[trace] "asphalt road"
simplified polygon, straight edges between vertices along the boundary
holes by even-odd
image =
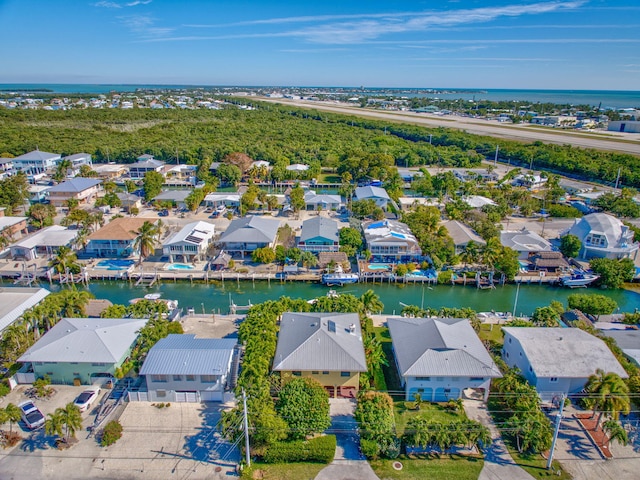
[[[387,112],[333,104],[325,102],[316,102],[297,100],[260,98],[260,100],[274,103],[337,113],[354,115],[398,122],[403,122],[426,126],[451,128],[463,130],[468,133],[528,142],[540,141],[545,143],[549,143],[601,150],[621,152],[640,156],[640,134],[621,134],[617,132],[607,132],[600,133],[559,130],[548,128],[548,132],[541,128],[525,125],[500,124],[490,121],[465,117],[451,116],[444,117],[410,112]],[[604,138],[593,138],[600,135]]]

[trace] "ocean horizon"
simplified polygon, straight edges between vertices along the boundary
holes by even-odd
[[[600,106],[605,109],[640,108],[640,91],[612,90],[556,90],[534,89],[495,89],[440,87],[366,87],[364,94],[370,95],[376,92],[393,92],[395,96],[435,98],[453,100],[457,99],[468,100],[513,101],[533,104],[542,103]],[[246,89],[293,88],[328,89],[340,89],[359,90],[361,87],[327,86],[285,86],[233,85],[147,84],[50,84],[25,83],[0,84],[0,93],[16,92],[66,94],[106,94],[112,92],[133,92],[137,90],[166,89],[164,90],[201,88],[206,89],[225,88]],[[425,92],[432,89],[433,93]]]

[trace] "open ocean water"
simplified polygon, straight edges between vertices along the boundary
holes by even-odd
[[[640,108],[640,91],[582,90],[530,90],[508,89],[475,89],[433,88],[438,92],[432,93],[424,93],[426,88],[379,88],[380,92],[391,93],[397,96],[451,99],[506,101],[514,101],[521,102],[523,106],[535,103],[545,103],[600,106],[604,108]],[[46,90],[52,93],[63,94],[79,93],[94,94],[106,94],[113,91],[118,92],[131,92],[140,89],[165,89],[220,88],[218,86],[177,85],[126,84],[0,84],[0,93],[27,91],[34,93],[38,90]],[[371,94],[379,89],[369,88],[367,93]],[[259,88],[259,86],[247,86],[246,89]],[[240,86],[233,88],[244,88]]]

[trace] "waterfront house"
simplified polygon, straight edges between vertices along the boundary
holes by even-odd
[[[547,183],[547,178],[543,177],[539,174],[520,174],[515,177],[512,182],[512,186],[521,186],[533,191],[541,188]]]
[[[61,207],[66,205],[68,201],[72,199],[76,200],[81,204],[87,204],[93,201],[100,190],[100,185],[103,181],[99,179],[77,177],[68,180],[52,187],[48,190],[49,200],[51,204],[57,207]]]
[[[606,336],[615,340],[616,344],[630,361],[638,367],[640,367],[640,330],[632,329],[626,329],[622,330],[616,329],[611,330],[603,330],[602,333]]]
[[[134,163],[129,166],[129,175],[131,179],[143,179],[147,172],[153,171],[161,173],[165,164],[165,163],[159,160],[154,159],[152,155],[143,155],[138,157],[138,161]]]
[[[145,378],[148,401],[176,402],[190,402],[223,401],[223,395],[232,371],[234,353],[237,343],[236,339],[197,338],[189,334],[171,334],[156,343],[150,350],[140,370],[140,375]]]
[[[309,165],[303,164],[292,164],[285,167],[286,170],[292,172],[296,172],[294,173],[300,174],[310,169]]]
[[[456,255],[461,254],[466,248],[469,243],[473,242],[479,247],[486,245],[486,241],[473,230],[463,223],[457,220],[448,220],[443,225],[454,242]]]
[[[54,225],[38,231],[26,237],[10,246],[11,257],[15,260],[24,260],[29,261],[41,257],[51,258],[56,255],[61,246],[71,247],[78,234],[78,230],[69,230],[68,228],[58,225]]]
[[[460,199],[472,209],[480,209],[485,206],[493,206],[498,205],[494,201],[486,197],[478,195],[471,195],[467,196],[464,196]]]
[[[17,360],[28,365],[36,378],[43,378],[46,374],[54,384],[76,384],[89,385],[98,380],[115,376],[116,371],[128,358],[137,340],[139,331],[147,323],[148,319],[78,318],[63,318],[45,334]]]
[[[454,169],[453,172],[454,176],[459,180],[463,182],[474,181],[480,181],[483,183],[492,182],[496,182],[499,178],[498,174],[494,172],[489,169],[478,168],[476,169]]]
[[[341,195],[318,194],[312,190],[307,190],[304,195],[305,208],[312,211],[323,210],[338,210],[343,205]]]
[[[62,158],[60,154],[49,153],[36,150],[13,158],[13,165],[15,170],[24,172],[25,174],[30,175],[44,174],[48,171],[55,169],[57,165],[61,162]]]
[[[363,230],[365,239],[366,247],[371,253],[373,261],[380,262],[406,263],[420,260],[422,253],[421,249],[417,240],[407,225],[403,223],[393,220],[383,220],[364,223]]]
[[[197,165],[189,165],[181,164],[183,165],[167,166],[165,177],[165,184],[172,185],[187,185],[194,186],[197,181],[196,175],[197,169]]]
[[[92,158],[90,154],[86,153],[78,153],[63,158],[63,161],[69,161],[71,165],[67,168],[66,175],[69,178],[73,178],[79,174],[82,166],[85,165],[89,167],[93,166],[92,162]]]
[[[137,232],[145,222],[149,221],[153,222],[153,219],[137,218],[129,218],[121,217],[113,220],[89,236],[85,252],[92,257],[129,257],[138,253],[134,248],[135,240],[137,236]]]
[[[351,265],[345,252],[335,251],[337,252],[322,252],[318,253],[318,263],[317,267],[321,269],[328,269],[330,265],[340,266],[344,272],[351,272]]]
[[[212,242],[215,228],[214,225],[203,221],[196,221],[186,225],[163,243],[163,255],[168,256],[170,262],[178,261],[187,263],[191,263],[199,260],[203,260]]]
[[[485,402],[489,395],[491,380],[502,376],[500,371],[472,327],[468,319],[444,318],[402,318],[394,317],[387,320],[392,342],[395,361],[405,393],[405,400],[413,400],[418,393],[424,401],[443,402],[461,397],[464,389],[482,389]]]
[[[6,208],[0,206],[0,236],[2,236],[10,241],[13,239],[20,238],[28,233],[27,223],[28,217],[16,216],[5,216]]]
[[[230,254],[244,256],[259,248],[269,247],[274,248],[280,221],[275,219],[258,216],[245,216],[245,217],[233,220],[221,236],[218,242],[221,248]]]
[[[354,199],[357,201],[366,200],[370,199],[374,201],[377,206],[383,209],[386,209],[388,204],[391,200],[385,189],[381,187],[373,186],[363,186],[355,188],[355,195]]]
[[[301,235],[297,245],[298,248],[303,251],[309,251],[314,253],[325,252],[337,252],[339,248],[339,243],[338,222],[332,219],[320,216],[316,216],[304,221],[302,224]]]
[[[604,213],[592,213],[583,217],[574,224],[565,234],[575,235],[581,241],[581,249],[579,255],[580,259],[600,258],[600,257],[617,259],[624,258],[636,258],[638,250],[640,244],[634,241],[634,232],[615,217]]]
[[[511,367],[517,367],[530,384],[535,387],[543,401],[551,401],[559,396],[579,393],[585,386],[589,377],[599,369],[617,374],[624,378],[628,376],[605,342],[598,338],[578,328],[521,327],[503,327],[505,336],[502,353],[503,360]]]
[[[437,198],[417,197],[400,197],[398,201],[399,206],[401,210],[406,211],[411,211],[416,207],[421,205],[426,206],[432,206],[441,209],[444,207],[444,203],[440,202]]]
[[[162,192],[154,197],[152,201],[156,203],[161,202],[171,202],[172,205],[179,209],[187,209],[186,202],[186,198],[191,194],[191,190],[168,190]]]
[[[297,313],[287,312],[282,315],[276,351],[273,364],[273,371],[279,372],[283,383],[297,377],[309,377],[316,380],[327,389],[332,397],[341,396],[355,397],[359,388],[359,377],[361,372],[366,372],[367,368],[358,313]]]
[[[99,164],[93,166],[93,170],[97,173],[99,178],[103,180],[113,180],[123,176],[128,172],[128,168],[125,165],[112,163],[106,164]]]
[[[43,288],[21,287],[10,287],[8,288],[0,287],[0,334],[9,326],[24,314],[25,311],[35,306],[51,293],[47,290]]]
[[[529,260],[531,263],[533,270],[538,271],[552,272],[555,273],[568,271],[570,267],[568,263],[561,252],[549,251],[543,251],[530,255]]]
[[[205,205],[208,207],[216,208],[220,206],[224,206],[228,208],[239,208],[241,199],[241,194],[236,192],[213,192],[208,194],[207,194],[204,200]]]
[[[551,243],[536,233],[528,230],[524,226],[523,229],[518,231],[502,231],[500,234],[500,242],[504,247],[508,247],[519,253],[519,258],[526,261],[531,254],[544,251],[551,251],[552,249]]]

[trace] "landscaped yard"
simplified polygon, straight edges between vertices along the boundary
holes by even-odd
[[[251,479],[258,478],[266,480],[311,480],[328,465],[316,463],[300,463],[274,464],[254,463],[250,469],[243,471],[242,478]],[[259,470],[260,474],[254,476]]]
[[[401,380],[396,369],[395,360],[393,355],[391,339],[388,328],[382,327],[374,327],[374,331],[377,339],[380,341],[387,360],[388,366],[382,366],[382,373],[383,373],[387,389],[391,396],[396,400],[404,399],[404,395],[400,392],[402,388],[401,385]]]
[[[493,324],[487,324],[483,323],[478,334],[479,338],[483,341],[490,341],[495,342],[499,344],[503,344],[504,336],[502,332],[501,325]]]
[[[322,173],[317,176],[317,183],[329,183],[338,184],[342,182],[340,175],[334,174],[333,174]]]
[[[421,480],[425,479],[434,480],[477,480],[485,462],[482,458],[453,455],[446,455],[441,458],[430,456],[425,456],[406,458],[402,456],[396,460],[378,460],[369,462],[377,475],[380,479],[408,480]],[[395,461],[399,461],[403,466],[402,470],[395,470],[392,465]]]
[[[422,403],[419,410],[413,409],[415,402],[408,402],[400,401],[394,403],[394,410],[397,434],[400,438],[404,434],[405,428],[410,418],[417,416],[424,416],[431,420],[444,423],[453,421],[462,418],[466,418],[465,412],[457,412],[449,410],[440,405],[427,402]]]

